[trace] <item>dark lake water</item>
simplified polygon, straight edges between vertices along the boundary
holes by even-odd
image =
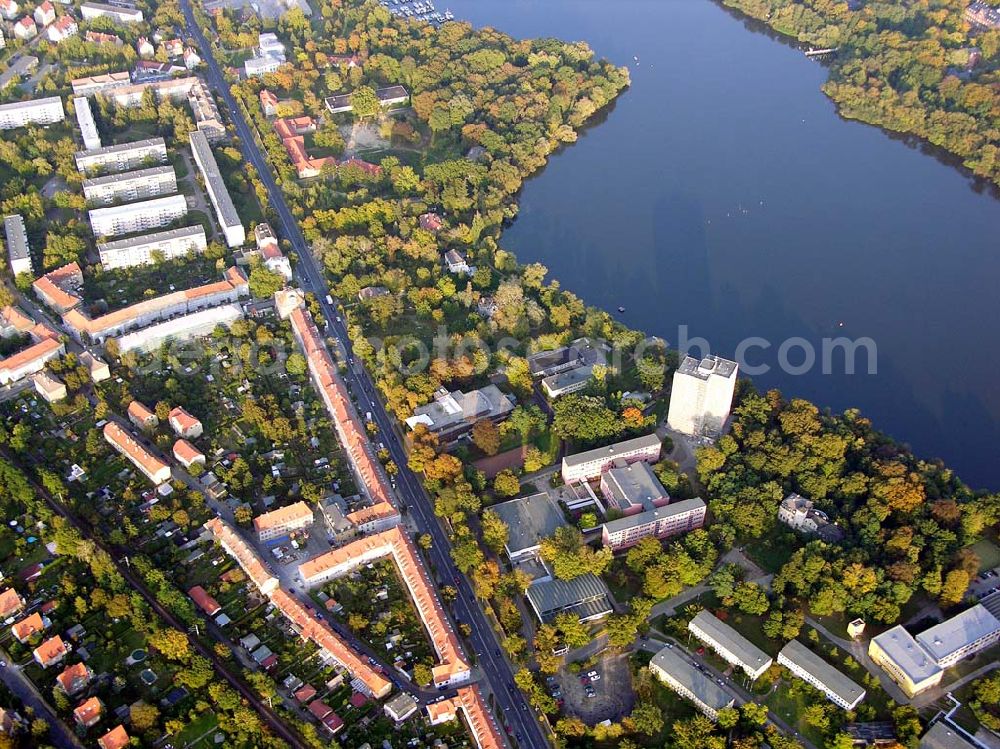
[[[928,458],[941,457],[973,486],[997,488],[1000,347],[995,289],[1000,275],[1000,203],[953,166],[873,127],[841,120],[820,89],[828,74],[821,64],[707,0],[447,0],[455,14],[478,25],[492,25],[516,37],[545,36],[587,41],[598,54],[630,69],[633,85],[603,118],[524,187],[520,216],[506,232],[503,243],[524,261],[541,261],[565,287],[609,311],[625,306],[624,322],[677,344],[679,325],[708,340],[716,353],[732,357],[740,339],[757,335],[774,343],[770,351],[748,354],[747,361],[776,365],[778,344],[792,336],[805,337],[819,352],[824,336],[871,337],[877,345],[877,375],[868,375],[862,354],[860,374],[786,374],[776,370],[753,377],[759,388],[774,387],[834,409],[859,408],[881,428]]]

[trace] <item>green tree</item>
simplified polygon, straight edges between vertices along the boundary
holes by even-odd
[[[354,115],[362,119],[373,116],[380,111],[380,103],[374,89],[369,86],[360,86],[351,93],[350,99]]]
[[[494,510],[486,509],[481,519],[481,524],[483,539],[487,546],[495,552],[498,553],[502,552],[508,540],[509,530],[506,524]]]
[[[494,478],[494,490],[498,496],[505,497],[512,497],[517,495],[520,491],[520,483],[516,475],[510,469],[506,469],[499,472]]]
[[[284,279],[280,274],[273,272],[261,265],[257,265],[251,270],[249,278],[249,287],[252,294],[255,298],[269,298],[284,287]]]

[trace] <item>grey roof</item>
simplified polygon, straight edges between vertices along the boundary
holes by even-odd
[[[204,228],[200,225],[185,227],[131,237],[123,239],[99,243],[98,247],[99,251],[112,251],[188,237],[204,236]]]
[[[837,695],[845,703],[852,704],[865,694],[865,690],[838,670],[814,653],[802,643],[796,640],[791,640],[782,649],[779,656],[788,660],[812,676],[824,686],[826,690]]]
[[[919,749],[978,749],[977,745],[973,743],[951,726],[940,720],[932,726],[920,740]]]
[[[437,393],[433,402],[415,409],[414,415],[407,420],[407,424],[412,427],[421,423],[426,424],[430,430],[442,431],[463,423],[470,423],[482,418],[493,418],[507,413],[514,409],[511,400],[499,390],[496,385],[490,384],[483,388],[465,393],[458,391]]]
[[[553,579],[536,582],[529,586],[526,592],[527,597],[535,610],[543,621],[547,621],[561,611],[574,610],[579,616],[582,612],[579,607],[584,606],[584,618],[601,613],[609,613],[613,610],[610,603],[608,589],[600,579],[590,572],[570,580]],[[597,607],[585,606],[596,602]]]
[[[568,388],[590,380],[593,376],[593,366],[580,366],[545,377],[542,381],[547,390],[551,392],[558,392]]]
[[[677,372],[681,374],[695,377],[706,381],[710,376],[715,375],[728,378],[734,375],[737,367],[735,362],[713,355],[709,355],[700,360],[690,356],[686,356],[679,366]]]
[[[915,640],[938,662],[958,650],[1000,630],[1000,620],[982,604],[977,605],[940,623],[917,635]]]
[[[902,670],[906,673],[914,683],[919,683],[933,676],[941,670],[929,655],[902,625],[898,625],[873,638],[873,642]]]
[[[730,706],[735,702],[734,697],[705,675],[671,648],[665,647],[654,655],[650,662],[650,667],[655,666],[668,674],[693,694],[700,702],[714,711],[720,710]]]
[[[491,507],[508,527],[509,532],[506,546],[508,553],[514,555],[525,550],[537,547],[541,539],[553,535],[557,529],[566,524],[563,515],[553,501],[544,492],[496,504]]]
[[[629,528],[647,524],[654,521],[671,517],[699,508],[707,507],[701,498],[692,498],[669,504],[662,507],[609,521],[604,524],[604,528],[610,535]]]
[[[7,247],[10,260],[14,261],[30,257],[29,248],[27,242],[25,225],[22,217],[18,213],[4,217],[4,225]]]
[[[642,506],[646,510],[654,510],[653,502],[670,496],[656,476],[649,464],[643,461],[639,461],[626,466],[612,468],[605,472],[603,479],[616,504],[622,508],[632,505]]]
[[[204,167],[202,171],[204,178],[210,189],[210,195],[216,208],[221,223],[228,227],[242,225],[241,221],[225,184],[206,135],[200,131],[192,131],[189,135],[190,143],[193,151],[197,153],[199,162]]]
[[[155,137],[138,141],[111,145],[95,149],[78,152],[74,155],[78,158],[85,157],[92,157],[111,154],[119,152],[125,152],[159,146],[165,147],[165,140],[161,137]]]
[[[394,85],[387,87],[376,89],[375,93],[380,102],[398,98],[404,98],[409,96],[407,91],[402,85]]]
[[[44,108],[58,102],[61,108],[62,102],[61,98],[57,96],[52,97],[48,97],[8,103],[0,105],[0,111],[15,111],[29,109],[27,110]]]
[[[582,464],[604,458],[612,459],[619,455],[625,454],[633,451],[662,444],[659,437],[655,433],[627,440],[608,446],[594,449],[572,455],[564,456],[563,461],[564,467]]]
[[[730,626],[723,622],[706,610],[701,610],[692,620],[689,626],[696,626],[710,638],[712,642],[717,644],[736,657],[741,664],[755,670],[772,660],[771,657]]]
[[[397,715],[401,715],[416,709],[417,703],[415,699],[409,694],[405,692],[401,692],[385,703],[384,707]]]
[[[83,180],[82,187],[84,189],[112,184],[129,182],[135,180],[143,180],[167,174],[174,174],[174,167],[171,165],[162,165],[132,171],[117,173]]]

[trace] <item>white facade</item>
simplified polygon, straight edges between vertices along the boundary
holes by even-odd
[[[779,653],[777,662],[790,670],[794,675],[810,684],[826,695],[830,701],[845,710],[853,710],[866,697],[866,691],[795,639],[791,639]]]
[[[168,195],[178,190],[174,167],[167,165],[84,180],[82,186],[85,197],[89,203],[110,205],[115,202],[126,202]]]
[[[152,263],[154,252],[162,255],[167,260],[185,255],[190,252],[203,253],[207,247],[206,235],[203,228],[199,225],[150,234],[122,240],[99,243],[98,248],[102,265],[107,270]]]
[[[165,142],[162,136],[135,142],[107,146],[97,149],[79,152],[74,155],[78,171],[85,173],[95,170],[104,170],[116,172],[134,169],[148,163],[163,163],[167,161],[167,154]]]
[[[237,320],[242,319],[243,315],[242,305],[235,303],[204,309],[134,331],[116,338],[119,349],[122,353],[129,351],[150,351],[158,349],[165,341],[181,341],[204,336],[211,334],[218,326],[229,327]]]
[[[702,610],[689,622],[688,630],[729,663],[742,669],[751,679],[756,680],[772,665],[773,659],[736,631],[706,610]]]
[[[187,199],[182,195],[173,195],[165,197],[118,206],[90,210],[89,216],[94,236],[115,236],[162,227],[187,214]]]
[[[229,247],[240,247],[246,240],[245,230],[224,182],[207,137],[200,131],[195,131],[190,134],[190,140],[193,157],[203,177],[206,188]]]
[[[20,215],[14,214],[4,218],[4,226],[10,273],[14,276],[24,272],[33,273],[33,268],[24,221]]]
[[[139,9],[133,8],[122,7],[93,2],[84,2],[80,7],[81,12],[84,20],[90,20],[101,17],[109,17],[118,22],[125,23],[138,23],[144,20],[143,12]]]
[[[640,460],[654,462],[659,459],[661,448],[661,440],[654,434],[617,443],[612,445],[564,457],[562,463],[562,475],[564,482],[568,484],[597,478],[617,460],[622,460],[629,464]]]
[[[44,125],[62,121],[65,116],[61,98],[57,96],[0,105],[0,130],[4,130],[22,127],[33,124],[39,124]]]
[[[89,102],[86,97],[76,97],[74,101],[75,112],[81,135],[85,149],[90,150],[100,148],[102,144]]]
[[[247,77],[255,77],[274,72],[278,70],[283,61],[272,57],[254,57],[246,60],[244,64],[245,73]]]
[[[714,437],[720,434],[730,414],[739,366],[734,362],[710,355],[699,361],[693,357],[687,356],[674,374],[667,423],[671,429],[686,435]]]

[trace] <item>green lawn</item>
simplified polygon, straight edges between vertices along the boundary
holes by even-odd
[[[817,746],[825,746],[825,739],[824,734],[805,722],[800,717],[809,703],[799,689],[793,694],[788,683],[781,681],[776,689],[765,700],[766,705],[775,713],[798,731],[805,738]]]
[[[977,556],[980,560],[980,572],[1000,566],[1000,548],[995,542],[984,538],[972,545],[971,549]]]
[[[203,738],[204,734],[213,730],[218,724],[218,719],[214,712],[209,711],[200,715],[187,725],[184,729],[174,736],[173,745],[179,749],[191,746],[202,746],[206,747],[214,745],[211,735]]]

